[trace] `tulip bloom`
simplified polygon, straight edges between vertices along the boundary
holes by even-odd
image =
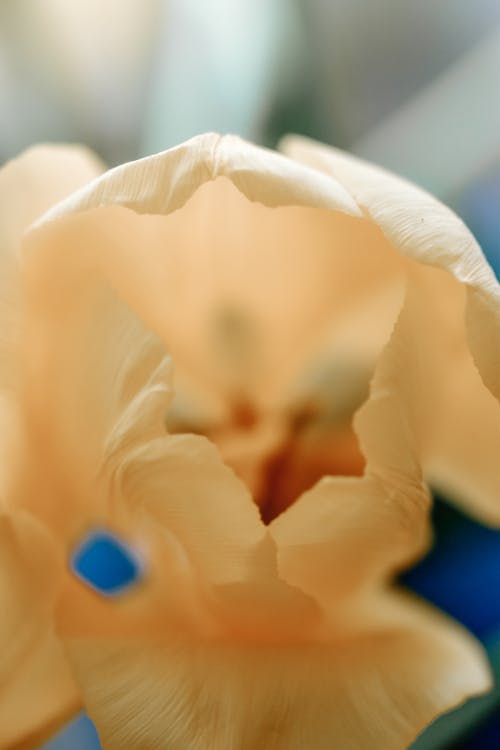
[[[113,531],[142,558],[143,579],[122,596],[103,598],[66,572],[57,609],[58,628],[88,711],[107,750],[263,748],[403,748],[438,713],[489,687],[489,673],[480,647],[460,626],[392,585],[391,577],[423,553],[429,541],[429,496],[425,480],[431,477],[490,520],[499,521],[497,453],[500,431],[498,360],[500,297],[498,286],[471,234],[449,210],[415,187],[335,151],[296,138],[284,143],[285,157],[233,138],[206,134],[167,152],[112,170],[48,212],[26,236],[23,260],[20,406],[22,412],[16,477],[10,490],[16,507],[35,515],[68,559],[93,528]]]

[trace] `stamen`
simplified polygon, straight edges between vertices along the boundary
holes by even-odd
[[[70,562],[71,568],[76,577],[98,593],[104,596],[114,597],[121,594],[135,584],[142,576],[143,566],[136,552],[114,534],[104,529],[99,529],[88,535],[76,548]]]

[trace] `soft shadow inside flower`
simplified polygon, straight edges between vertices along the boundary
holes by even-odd
[[[253,404],[242,400],[231,405],[230,415],[226,422],[201,429],[195,424],[183,424],[175,421],[175,414],[167,417],[167,425],[171,432],[182,432],[188,430],[206,435],[219,447],[225,460],[248,485],[257,504],[264,522],[268,523],[325,475],[362,476],[365,466],[365,460],[352,424],[353,415],[368,395],[369,373],[362,368],[353,368],[353,372],[330,373],[333,384],[337,379],[338,391],[334,388],[327,399],[320,389],[313,389],[308,397],[291,405],[281,414],[259,413]]]
[[[267,524],[325,475],[362,476],[366,463],[351,422],[356,411],[367,398],[376,357],[387,340],[401,304],[404,287],[404,264],[375,228],[343,215],[295,207],[275,212],[245,200],[231,184],[221,179],[200,189],[181,212],[190,210],[196,219],[187,226],[170,216],[166,240],[175,259],[176,290],[169,280],[167,297],[180,303],[176,313],[183,324],[167,340],[176,361],[175,389],[177,394],[167,416],[167,427],[170,433],[192,432],[205,435],[216,444],[225,460],[247,484]],[[216,221],[215,201],[226,206],[225,222]],[[197,361],[195,352],[206,351],[204,363]],[[186,309],[186,298],[193,303]]]
[[[66,477],[74,494],[73,471],[89,473],[99,460],[99,426],[104,418],[112,420],[115,401],[105,400],[106,408],[90,420],[103,387],[101,366],[91,372],[89,347],[101,363],[104,351],[114,351],[119,344],[127,357],[123,305],[160,339],[174,362],[173,398],[156,413],[171,437],[205,435],[248,488],[266,523],[273,520],[326,476],[354,478],[395,468],[402,464],[416,482],[415,462],[405,457],[413,440],[409,415],[379,416],[390,393],[397,402],[415,403],[423,352],[401,351],[394,355],[402,364],[396,380],[368,399],[372,378],[403,310],[408,307],[402,340],[429,349],[433,371],[442,371],[451,362],[461,363],[467,353],[462,324],[464,304],[463,287],[443,270],[421,265],[399,253],[375,223],[362,216],[297,205],[272,207],[248,200],[228,179],[221,177],[200,186],[187,201],[169,215],[140,215],[120,207],[100,208],[47,226],[44,251],[36,257],[53,256],[58,269],[57,295],[41,295],[41,308],[54,307],[54,327],[47,333],[58,353],[41,363],[50,368],[36,379],[50,382],[57,408],[64,413],[57,445],[72,445],[74,425],[84,422],[94,433],[84,444],[78,439],[72,457],[78,465]],[[440,378],[431,378],[426,406],[419,408],[423,453],[430,448],[428,424],[436,422],[436,404],[444,404]],[[76,310],[73,289],[95,273],[102,275],[98,292],[105,300],[108,281],[114,298],[97,313],[97,290],[89,291],[89,312]],[[62,321],[74,307],[77,327],[88,313],[94,320],[80,346]],[[60,261],[66,246],[77,247],[86,271]],[[62,409],[59,382],[62,371],[68,394],[68,405]],[[419,288],[417,300],[426,299],[424,306],[404,300],[412,287]],[[29,341],[42,341],[37,311]],[[104,331],[103,321],[111,317],[117,322]],[[113,364],[107,376],[111,385],[116,379]],[[78,402],[72,397],[76,382],[80,382]],[[81,491],[83,506],[93,490]]]

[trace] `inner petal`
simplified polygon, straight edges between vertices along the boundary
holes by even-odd
[[[271,519],[324,474],[361,474],[364,464],[351,424],[354,413],[366,397],[377,358],[389,338],[403,300],[408,265],[371,221],[333,211],[296,206],[271,208],[249,201],[224,177],[201,187],[183,207],[168,216],[139,215],[119,207],[97,209],[84,216],[62,219],[38,238],[59,268],[62,259],[71,283],[63,286],[70,297],[76,281],[74,262],[68,263],[69,251],[88,265],[89,278],[96,274],[110,281],[113,293],[162,339],[174,362],[174,397],[165,422],[170,433],[199,433],[214,441],[225,461],[245,480],[266,521]],[[94,379],[81,364],[87,348],[70,361],[86,375],[75,399],[74,378],[68,379],[67,395],[77,414],[73,424],[85,423],[85,403],[101,402],[101,368]],[[98,294],[89,282],[89,306]],[[68,424],[67,409],[61,412],[61,423]],[[54,387],[54,402],[60,410],[58,390]],[[104,391],[113,391],[113,383],[106,380]],[[51,232],[60,238],[54,245]],[[60,336],[53,341],[57,350]]]
[[[204,185],[181,211],[170,217],[162,233],[169,248],[164,296],[171,302],[162,319],[163,335],[176,361],[175,398],[166,420],[169,432],[195,432],[206,435],[218,446],[224,459],[248,485],[267,523],[324,475],[362,475],[365,462],[351,424],[354,413],[367,397],[370,379],[378,355],[389,337],[401,305],[406,273],[405,263],[371,222],[322,210],[294,207],[271,209],[247,201],[226,179]]]
[[[98,209],[80,218],[61,220],[53,231],[61,234],[58,253],[76,242],[81,257],[111,281],[112,289],[164,343],[175,364],[174,396],[165,421],[170,433],[200,433],[215,443],[225,461],[245,480],[266,521],[287,507],[301,492],[325,474],[361,474],[364,462],[351,427],[353,414],[365,399],[377,358],[391,334],[404,297],[407,264],[370,220],[326,210],[295,206],[272,208],[248,201],[227,179],[221,178],[202,186],[182,208],[167,216],[140,215],[119,207]],[[83,386],[92,397],[94,381],[86,375]],[[84,420],[82,399],[79,393],[78,421]],[[53,252],[49,226],[47,252]]]

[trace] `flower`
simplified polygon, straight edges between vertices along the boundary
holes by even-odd
[[[32,516],[12,505],[10,463],[13,457],[13,438],[18,429],[17,376],[15,349],[20,337],[19,304],[19,258],[21,235],[26,227],[53,204],[102,172],[102,168],[94,157],[82,149],[50,146],[31,149],[18,159],[7,164],[0,172],[0,255],[1,270],[0,293],[2,320],[0,343],[0,411],[2,419],[0,489],[0,600],[1,604],[0,641],[2,645],[2,659],[0,663],[0,748],[38,742],[80,706],[79,693],[54,632],[53,613],[62,562],[47,530]]]
[[[110,171],[45,214],[26,236],[23,257],[19,467],[10,491],[16,507],[36,516],[68,559],[93,529],[110,529],[143,558],[143,580],[119,598],[103,599],[67,572],[57,607],[58,628],[88,711],[107,750],[272,748],[403,748],[436,715],[489,685],[488,669],[480,647],[462,628],[391,584],[394,574],[422,553],[429,541],[427,476],[455,489],[485,517],[498,521],[498,477],[493,460],[500,422],[498,368],[499,288],[476,243],[461,222],[445,207],[413,186],[344,155],[298,138],[284,142],[285,157],[232,138],[205,134],[171,150]],[[457,402],[450,376],[466,390],[468,403]],[[472,432],[478,437],[477,451],[465,448]]]

